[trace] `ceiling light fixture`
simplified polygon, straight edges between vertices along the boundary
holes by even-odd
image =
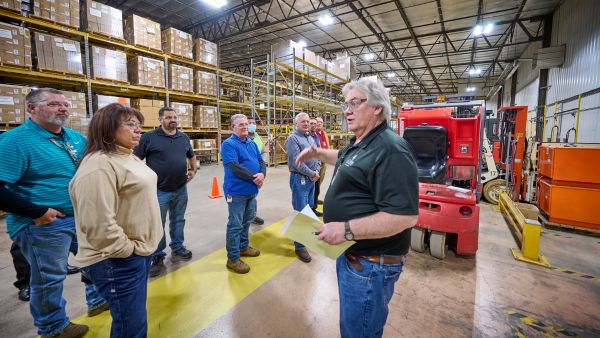
[[[220,8],[227,4],[227,1],[225,0],[203,0],[201,1],[207,4],[216,8]]]
[[[494,25],[493,23],[489,23],[484,27],[481,25],[476,25],[473,30],[473,35],[476,36],[484,35],[488,35],[493,31]]]
[[[304,41],[302,40],[298,42],[297,45],[298,46],[301,48],[305,48],[307,45],[308,44]]]
[[[327,26],[333,24],[335,21],[333,17],[331,15],[327,14],[322,16],[319,19],[319,23],[324,26]]]
[[[373,53],[369,53],[365,55],[364,58],[367,61],[371,61],[375,59],[375,55]]]
[[[476,88],[474,87],[467,87],[466,90],[468,92],[472,92],[476,91]]]
[[[477,75],[481,74],[481,69],[473,67],[469,71],[469,75]]]
[[[395,73],[393,72],[389,72],[387,75],[388,78],[392,78],[395,77]]]

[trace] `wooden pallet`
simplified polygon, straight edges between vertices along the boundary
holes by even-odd
[[[585,227],[570,225],[557,223],[549,221],[542,213],[538,213],[538,218],[545,228],[562,231],[579,234],[589,236],[596,237],[600,237],[600,230],[598,229],[585,228]]]
[[[172,60],[173,61],[177,62],[178,61],[186,63],[187,62],[194,62],[193,56],[192,58],[187,58],[183,56],[171,53],[166,53]]]
[[[119,85],[127,85],[131,84],[128,82],[130,81],[118,80],[107,78],[100,77],[96,76],[92,76],[91,79],[95,80],[106,81],[112,83],[110,84]]]
[[[33,66],[19,65],[12,64],[8,63],[3,63],[5,62],[0,61],[0,66],[8,68],[13,68],[21,70],[33,70]]]
[[[164,54],[165,53],[161,50],[152,48],[147,46],[136,44],[132,44],[132,46],[145,50],[149,52]]]
[[[125,39],[112,36],[108,34],[100,32],[89,31],[87,32],[89,36],[96,37],[104,39],[111,41],[125,44],[127,43]]]
[[[65,77],[74,77],[78,78],[85,79],[85,75],[83,74],[73,73],[62,71],[47,69],[38,68],[37,71],[39,71],[41,73],[45,73],[57,75],[61,75]]]

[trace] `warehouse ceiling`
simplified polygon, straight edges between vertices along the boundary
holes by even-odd
[[[530,42],[543,40],[543,17],[552,13],[559,0],[325,0],[227,0],[228,4],[217,10],[201,0],[105,0],[100,2],[123,10],[125,15],[133,13],[159,21],[165,28],[171,26],[220,44],[220,67],[243,73],[249,73],[250,58],[259,61],[265,60],[272,44],[287,40],[304,41],[308,49],[328,59],[335,58],[336,54],[346,52],[355,59],[359,76],[378,75],[390,89],[404,101],[419,101],[424,96],[463,93],[469,88],[479,97],[487,96],[498,82],[508,75],[516,61]],[[325,25],[318,19],[328,15],[334,18],[331,24]],[[483,32],[476,32],[475,25],[480,25]]]

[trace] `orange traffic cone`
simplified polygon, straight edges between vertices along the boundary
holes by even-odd
[[[212,186],[212,190],[210,194],[207,196],[210,198],[216,198],[223,197],[223,196],[219,191],[218,183],[217,178],[215,175],[213,178]]]

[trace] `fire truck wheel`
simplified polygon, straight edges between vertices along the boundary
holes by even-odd
[[[425,239],[426,230],[421,228],[415,227],[413,227],[411,231],[411,247],[414,251],[422,253],[426,250]]]
[[[499,202],[499,196],[501,192],[506,190],[506,181],[502,179],[495,179],[486,183],[483,188],[483,194],[486,200],[490,203],[497,205]]]
[[[430,245],[430,252],[433,257],[440,259],[444,259],[446,250],[445,246],[446,238],[446,233],[436,231],[432,231],[430,237],[429,241]]]

